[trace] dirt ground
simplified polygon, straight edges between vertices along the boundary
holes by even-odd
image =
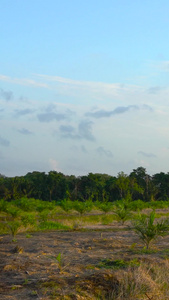
[[[23,233],[17,235],[17,242],[11,242],[11,237],[6,235],[0,237],[0,300],[13,299],[13,300],[34,299],[87,299],[82,293],[87,291],[91,282],[102,286],[103,280],[106,276],[112,276],[114,271],[98,268],[99,263],[104,259],[110,259],[114,260],[121,259],[131,259],[135,258],[143,260],[163,260],[166,254],[162,251],[169,248],[169,236],[158,240],[154,246],[158,249],[157,253],[149,254],[143,254],[136,251],[131,251],[133,248],[137,250],[142,249],[143,246],[135,233],[127,228],[121,226],[119,228],[104,226],[98,228],[89,228],[84,231],[66,231],[38,232],[32,233],[29,238]],[[114,284],[118,284],[117,280],[114,279]],[[58,256],[62,255],[60,261]],[[107,284],[107,289],[111,288]],[[82,296],[75,296],[78,294]]]

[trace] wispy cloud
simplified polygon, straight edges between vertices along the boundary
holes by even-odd
[[[156,66],[161,70],[167,72],[169,72],[169,61],[161,61],[160,63],[156,63]]]
[[[105,156],[109,158],[112,158],[113,156],[112,152],[109,150],[103,149],[105,148],[101,146],[96,149],[97,153],[101,156]]]
[[[79,140],[84,139],[90,141],[94,141],[95,139],[95,138],[92,133],[92,128],[93,122],[92,122],[88,120],[82,120],[79,124],[77,129],[70,125],[61,125],[59,129],[60,133],[63,138],[67,138]]]
[[[135,111],[143,109],[146,110],[152,111],[152,108],[150,106],[146,105],[141,106],[141,107],[137,105],[130,105],[128,106],[120,106],[116,108],[115,109],[110,111],[100,110],[94,112],[90,112],[86,113],[86,116],[96,118],[110,117],[116,115],[125,113],[129,111]]]
[[[15,115],[18,117],[28,115],[34,113],[35,110],[34,109],[24,108],[26,109],[22,109],[18,110],[20,109],[15,110]]]
[[[49,89],[55,91],[59,95],[66,95],[84,98],[89,97],[89,96],[94,99],[101,100],[107,98],[120,99],[127,96],[134,97],[136,93],[144,91],[144,88],[137,85],[118,83],[113,83],[115,82],[110,83],[102,82],[89,81],[77,80],[56,76],[52,76],[40,74],[35,74],[31,76],[34,78],[13,78],[8,76],[0,75],[0,81],[3,81],[24,86],[29,86],[37,88],[44,88]]]
[[[8,147],[10,144],[9,140],[6,139],[1,136],[0,137],[0,145],[3,146]]]
[[[34,134],[32,132],[25,128],[21,128],[23,129],[18,129],[18,132],[24,135],[29,135]]]
[[[138,155],[139,154],[145,157],[150,158],[154,158],[157,156],[155,154],[151,153],[147,153],[142,151],[138,151]]]
[[[92,128],[93,122],[86,120],[82,120],[84,121],[81,121],[78,127],[78,130],[81,137],[88,140],[92,141],[96,140],[95,139],[92,133]]]
[[[37,114],[38,121],[39,120],[41,122],[45,122],[47,123],[55,121],[61,121],[66,119],[68,120],[72,118],[75,114],[74,112],[69,109],[66,108],[66,110],[61,107],[59,108],[57,108],[56,104],[52,103],[47,106],[48,107],[42,108],[42,111],[44,112]]]
[[[9,101],[13,99],[13,95],[12,91],[5,91],[4,89],[0,89],[0,97],[3,97],[1,98],[7,101]]]
[[[60,121],[66,119],[66,114],[51,112],[45,112],[47,113],[42,113],[37,115],[37,117],[40,122],[44,122],[48,123],[54,121]]]
[[[88,153],[88,152],[85,146],[83,145],[81,145],[81,149],[83,153]]]
[[[163,88],[159,86],[155,86],[148,88],[147,91],[149,94],[156,94],[160,92]]]
[[[51,88],[56,89],[62,94],[70,94],[74,95],[78,94],[79,96],[79,92],[81,92],[81,96],[84,95],[89,95],[98,99],[105,97],[118,97],[123,95],[127,93],[134,93],[139,90],[140,91],[144,90],[143,88],[135,85],[124,84],[118,83],[112,83],[100,82],[77,80],[70,79],[57,76],[52,76],[40,74],[36,74],[40,79],[45,81]]]
[[[45,88],[49,88],[49,86],[45,83],[39,82],[32,79],[22,78],[13,78],[8,76],[0,75],[0,81],[3,81],[8,82],[14,84],[22,85],[25,86],[29,86]]]

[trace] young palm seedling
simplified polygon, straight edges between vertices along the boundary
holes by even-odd
[[[11,222],[7,222],[6,225],[10,231],[12,236],[12,241],[15,242],[17,241],[15,237],[16,237],[17,232],[18,233],[20,226],[21,228],[21,223],[18,221],[9,221]]]
[[[155,223],[155,212],[153,211],[148,215],[140,214],[137,220],[133,221],[133,226],[134,230],[138,235],[145,245],[147,250],[149,247],[150,243],[156,239],[160,236],[163,236],[167,234],[169,230],[169,220],[167,219],[160,221]]]
[[[110,202],[99,202],[98,201],[97,206],[99,209],[100,210],[104,212],[105,214],[111,211],[112,209],[112,203]]]
[[[118,204],[115,209],[114,212],[115,215],[118,221],[123,225],[125,222],[126,221],[131,217],[131,213],[128,207],[124,204]]]
[[[93,205],[92,201],[88,200],[84,202],[81,202],[77,200],[75,202],[74,200],[73,206],[74,210],[75,210],[82,216],[84,213],[89,212],[92,210]]]
[[[65,265],[64,263],[64,259],[63,254],[59,253],[56,258],[55,258],[58,264],[58,269],[59,267],[60,272],[64,272],[62,271],[70,264]]]

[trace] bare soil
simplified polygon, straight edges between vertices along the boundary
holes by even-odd
[[[115,260],[119,259],[128,260],[136,258],[139,260],[157,261],[162,262],[169,253],[164,251],[169,248],[169,236],[158,240],[155,245],[157,252],[145,254],[141,252],[143,245],[133,231],[123,226],[116,227],[106,226],[101,226],[98,228],[90,228],[79,231],[61,231],[39,232],[31,233],[32,236],[28,238],[23,233],[17,235],[17,242],[12,242],[10,236],[5,235],[0,237],[0,300],[10,299],[14,300],[39,299],[95,299],[86,296],[92,294],[94,289],[98,286],[106,296],[106,292],[118,285],[117,277],[114,276],[116,270],[101,269],[98,264],[104,259],[108,259]],[[61,253],[61,259],[60,263],[56,258]],[[98,300],[104,298],[94,298]]]

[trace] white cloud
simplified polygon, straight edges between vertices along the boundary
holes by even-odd
[[[61,172],[60,168],[58,167],[58,163],[55,159],[51,158],[49,160],[49,165],[51,170],[54,171]]]
[[[98,98],[96,99],[101,99],[104,97],[119,97],[125,94],[126,93],[134,93],[138,91],[143,91],[144,89],[143,88],[139,86],[126,84],[116,83],[95,82],[93,81],[83,81],[70,79],[57,76],[51,76],[39,74],[35,74],[37,76],[46,82],[47,82],[50,87],[58,90],[60,93],[65,94],[72,94],[76,95],[78,93],[78,96],[83,97],[81,96],[89,94],[92,96]],[[80,95],[79,93],[80,91],[81,93]]]
[[[23,78],[13,78],[8,76],[0,75],[0,81],[4,81],[10,83],[17,84],[25,86],[29,86],[38,87],[45,88],[49,88],[49,87],[46,83],[42,83],[31,79]]]

